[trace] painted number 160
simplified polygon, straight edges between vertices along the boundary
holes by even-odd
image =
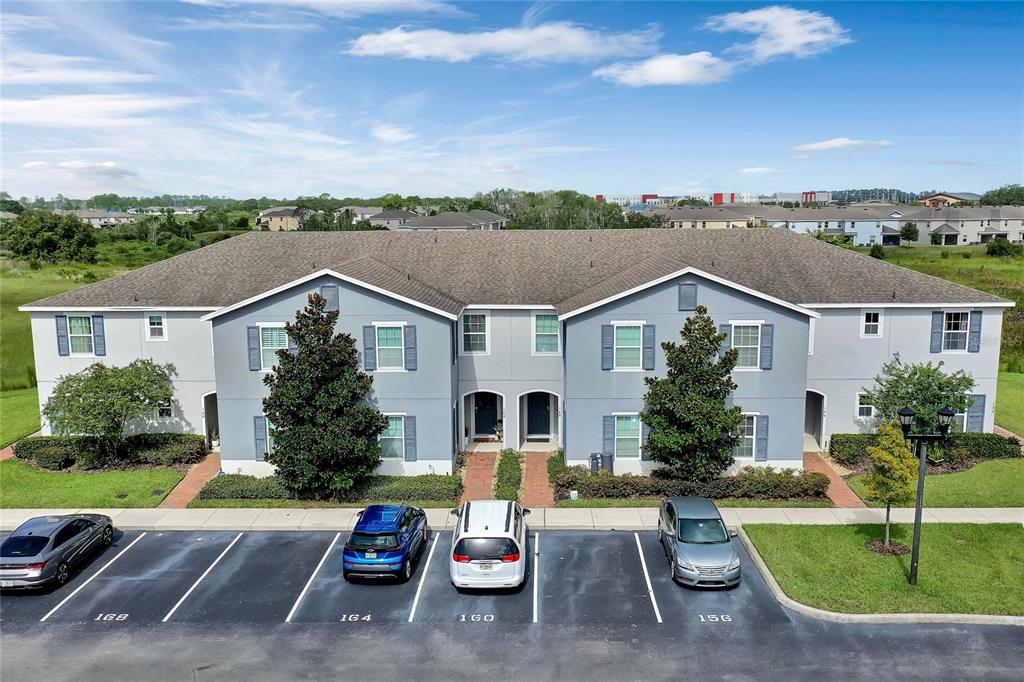
[[[461,614],[458,622],[493,622],[496,617],[492,614],[471,614],[467,616],[467,614]]]

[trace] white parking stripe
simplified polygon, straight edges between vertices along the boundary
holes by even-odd
[[[539,532],[535,532],[534,551],[533,582],[533,612],[532,623],[538,623],[538,591],[539,569],[538,563],[539,561]]]
[[[123,549],[101,568],[78,587],[39,620],[41,622],[45,621],[93,580],[97,577],[148,533],[143,532],[134,540]]]
[[[436,547],[440,533],[435,533],[433,542],[425,564],[422,570],[420,579],[414,599],[409,617],[408,622],[413,622],[426,575],[427,575],[434,551]]]
[[[193,584],[161,621],[166,623],[180,606],[219,562],[244,534],[241,531]]]
[[[300,594],[286,617],[285,622],[289,623],[293,617],[306,593],[321,569],[340,537],[341,533],[339,531],[335,536],[303,588]]]
[[[645,579],[648,592],[657,621],[660,625],[663,622],[655,596],[650,578],[648,572],[638,533],[634,533],[636,544],[644,574]]]

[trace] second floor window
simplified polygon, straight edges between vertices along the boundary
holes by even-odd
[[[619,369],[641,369],[642,353],[642,325],[616,325],[614,329],[614,368]]]
[[[881,329],[880,312],[876,311],[868,311],[863,314],[863,324],[862,335],[866,337],[876,337],[881,335]]]
[[[92,321],[89,316],[69,316],[68,321],[70,345],[71,354],[93,354],[93,344]]]
[[[859,393],[857,395],[857,418],[870,419],[875,417],[875,407],[868,402],[867,394]]]
[[[535,353],[559,353],[559,325],[557,315],[551,314],[539,314],[535,316],[535,326],[534,349]]]
[[[967,350],[967,345],[969,322],[969,312],[946,312],[944,318],[943,337],[942,348],[944,351],[953,350]]]
[[[732,347],[739,352],[736,368],[759,368],[760,325],[732,325]]]
[[[276,354],[278,350],[287,348],[287,334],[285,329],[282,325],[281,327],[260,327],[260,333],[261,347],[262,369],[268,371],[274,368],[277,362],[277,358]]]
[[[387,327],[379,325],[376,329],[377,365],[378,370],[395,369],[404,369],[404,332],[402,326]]]
[[[151,314],[147,316],[147,331],[146,335],[148,340],[166,340],[164,317],[162,314]]]
[[[484,314],[465,314],[463,317],[463,353],[487,353],[487,316]]]
[[[171,400],[167,399],[158,406],[157,413],[157,418],[168,418],[172,417],[172,411]]]

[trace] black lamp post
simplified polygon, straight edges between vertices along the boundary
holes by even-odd
[[[915,509],[915,516],[911,562],[909,581],[910,585],[916,585],[917,581],[924,494],[928,443],[941,441],[945,439],[955,414],[951,408],[943,407],[938,410],[939,433],[910,435],[916,413],[910,408],[904,407],[897,410],[904,437],[910,441],[912,450],[919,454],[919,468]]]

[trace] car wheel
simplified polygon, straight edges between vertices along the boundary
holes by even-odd
[[[67,583],[69,576],[69,566],[67,562],[62,561],[58,566],[55,573],[54,581],[57,586],[62,586]]]
[[[112,544],[113,528],[109,525],[104,528],[101,538],[101,543],[103,547],[108,547]]]
[[[346,570],[343,570],[343,579],[346,581],[350,581],[350,572]]]
[[[411,557],[406,559],[399,575],[400,582],[406,582],[411,579],[412,571],[412,566]]]

